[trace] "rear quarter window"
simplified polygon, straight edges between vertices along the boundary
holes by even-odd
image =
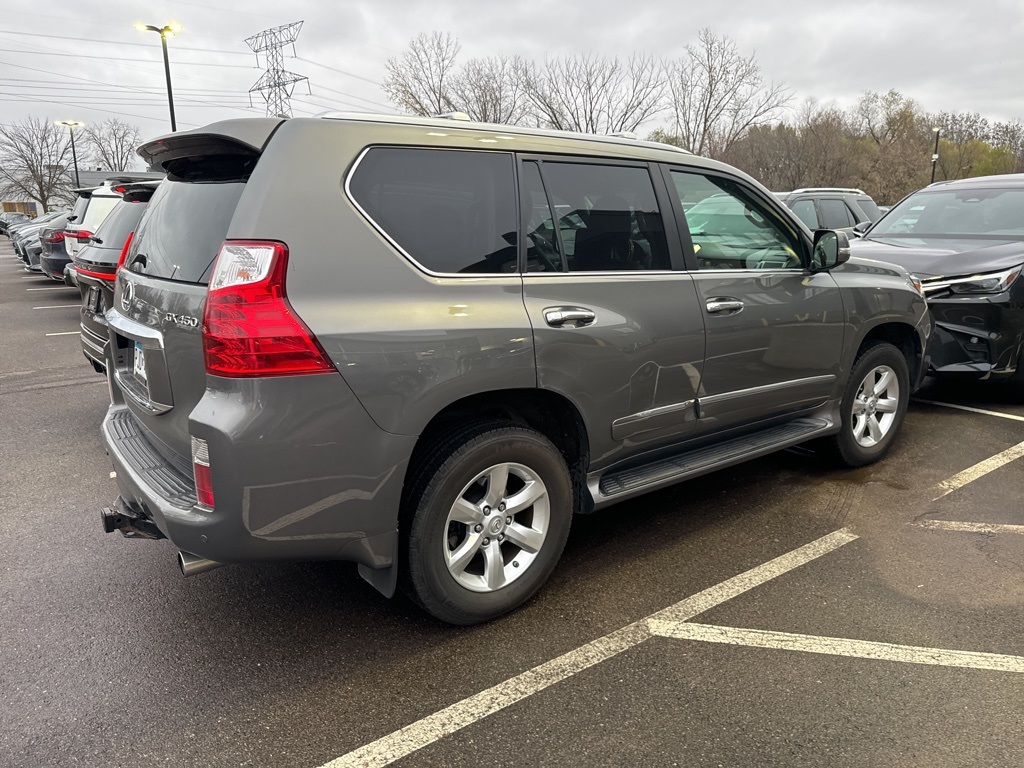
[[[517,232],[515,187],[512,154],[492,152],[376,147],[367,151],[348,180],[348,193],[374,224],[418,264],[436,273],[508,273],[517,271]]]

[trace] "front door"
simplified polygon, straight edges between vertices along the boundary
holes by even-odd
[[[843,346],[844,314],[840,290],[828,272],[812,273],[806,269],[809,244],[790,223],[749,188],[738,181],[709,172],[674,169],[668,173],[670,190],[678,197],[680,214],[685,222],[683,237],[707,331],[707,349],[698,398],[699,413],[703,428],[726,429],[805,409],[824,402],[836,389]]]

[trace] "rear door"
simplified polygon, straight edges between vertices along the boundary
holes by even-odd
[[[843,307],[839,288],[829,273],[810,273],[806,268],[809,244],[791,223],[753,189],[735,179],[710,172],[675,168],[665,171],[682,226],[684,245],[707,331],[707,349],[698,399],[700,418],[706,427],[717,429],[736,427],[803,409],[826,401],[836,385],[843,345]]]
[[[665,197],[656,191],[648,164],[591,160],[534,159],[523,160],[520,171],[525,258],[524,299],[534,333],[539,386],[560,392],[578,406],[589,432],[593,468],[600,468],[629,453],[680,439],[691,433],[695,425],[695,398],[704,355],[704,325],[691,276],[672,267],[679,262],[678,239]]]
[[[126,403],[156,448],[183,471],[192,471],[188,416],[205,392],[205,371],[202,340],[202,319],[210,271],[245,185],[236,174],[225,172],[224,162],[204,170],[202,163],[195,163],[186,180],[170,176],[154,195],[140,223],[115,285],[113,307],[106,315],[110,328],[112,369]]]

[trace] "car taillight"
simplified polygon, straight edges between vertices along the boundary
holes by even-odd
[[[203,343],[207,373],[214,375],[239,378],[329,373],[336,370],[317,339],[294,311],[287,299],[285,285],[288,256],[287,245],[274,241],[250,241],[230,240],[224,242],[218,254],[209,284],[203,319]]]
[[[87,240],[93,236],[92,232],[85,230],[77,230],[79,231],[67,232],[65,234],[66,237],[71,237],[80,240]]]
[[[128,234],[128,235],[120,253],[115,272],[120,270],[124,266],[129,248],[131,244],[134,234],[134,230]]]
[[[87,269],[80,266],[76,266],[75,269],[81,275],[93,278],[112,282],[116,280],[116,273],[100,272]]]
[[[206,441],[193,436],[191,439],[192,457],[198,504],[211,508],[214,508],[214,498],[210,465],[208,445]]]
[[[64,231],[56,231],[40,239],[48,244],[53,244],[63,242],[65,238],[65,234]]]

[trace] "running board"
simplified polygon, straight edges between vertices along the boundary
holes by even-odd
[[[600,478],[595,496],[595,504],[614,501],[726,467],[779,450],[834,431],[832,419],[823,418],[800,418],[783,424],[702,448],[663,458],[642,466],[610,472]]]

